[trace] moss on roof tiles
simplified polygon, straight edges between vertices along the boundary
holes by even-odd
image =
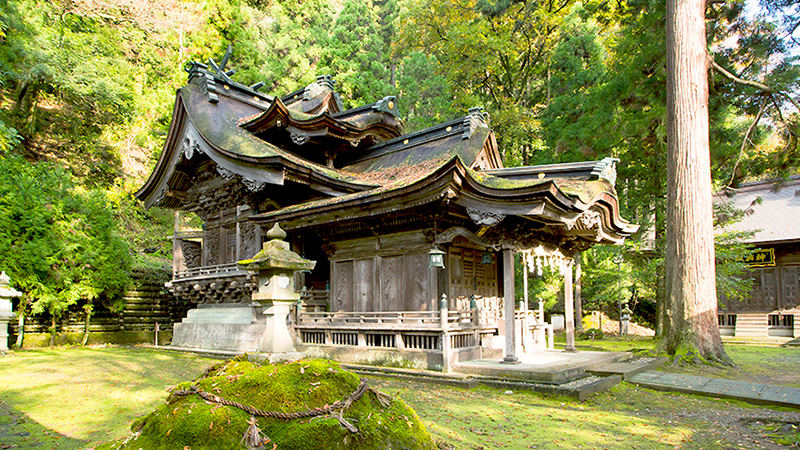
[[[257,113],[256,109],[236,101],[230,100],[221,95],[220,100],[216,105],[208,102],[200,88],[194,84],[189,84],[180,90],[189,117],[200,133],[210,142],[217,147],[233,154],[258,159],[274,157],[280,157],[297,165],[311,170],[328,178],[365,186],[372,186],[376,184],[366,182],[353,174],[319,165],[296,156],[272,144],[257,138],[239,126],[240,119]]]
[[[396,142],[392,143],[390,147],[380,147],[374,156],[367,156],[362,160],[344,168],[352,172],[366,173],[378,171],[393,167],[411,166],[433,160],[458,156],[467,165],[471,164],[481,151],[490,132],[489,127],[478,127],[469,139],[462,139],[461,132],[454,132],[444,137],[425,142],[416,145],[416,140],[424,140],[425,136],[417,137],[406,145],[402,143],[403,136],[398,137]]]
[[[564,179],[555,179],[553,180],[561,191],[568,195],[576,197],[585,204],[592,202],[600,193],[607,193],[616,196],[616,193],[612,186],[605,180],[586,180]]]
[[[489,175],[484,173],[472,170],[469,170],[470,176],[480,184],[486,187],[496,189],[514,189],[525,188],[540,185],[548,182],[551,180],[516,180]]]

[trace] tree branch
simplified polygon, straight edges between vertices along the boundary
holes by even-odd
[[[730,80],[736,83],[756,88],[766,93],[772,94],[776,92],[774,89],[764,84],[757,82],[743,79],[731,73],[722,67],[716,62],[711,54],[708,54],[707,58],[710,66],[719,73]]]
[[[766,108],[767,104],[767,99],[768,95],[763,95],[761,104],[760,108],[754,120],[749,127],[744,136],[740,150],[737,158],[732,170],[731,177],[727,185],[727,188],[731,186],[734,180],[737,168],[749,140],[750,135],[754,131],[764,112]]]
[[[787,122],[782,113],[777,102],[773,96],[770,96],[771,99],[778,113],[779,119],[781,123],[783,123],[786,128],[788,133],[792,136],[798,137],[797,136],[797,135],[793,130],[789,123]]]

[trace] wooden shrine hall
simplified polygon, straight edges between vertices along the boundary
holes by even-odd
[[[546,348],[545,331],[551,330],[540,310],[517,309],[514,300],[514,251],[535,248],[568,261],[571,255],[597,244],[619,244],[638,228],[621,218],[615,189],[616,159],[504,169],[487,113],[475,107],[463,117],[414,133],[404,134],[395,97],[387,96],[371,104],[345,110],[330,76],[318,77],[314,83],[280,98],[233,81],[225,69],[226,57],[221,64],[191,64],[188,84],[178,90],[168,137],[151,177],[136,195],[147,205],[176,209],[173,280],[166,284],[177,299],[196,305],[175,328],[172,346],[252,352],[263,323],[258,305],[250,299],[258,280],[235,264],[258,253],[267,232],[276,222],[286,231],[293,251],[317,263],[313,271],[295,274],[295,285],[303,292],[303,302],[291,316],[290,328],[298,350],[348,361],[368,362],[403,357],[422,367],[447,371],[455,362],[478,358],[515,358],[515,352]],[[194,213],[203,223],[196,230],[183,225],[185,213]]]

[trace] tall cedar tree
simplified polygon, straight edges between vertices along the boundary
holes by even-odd
[[[666,270],[667,332],[664,340],[667,352],[683,360],[696,361],[698,357],[711,361],[733,364],[723,347],[717,323],[717,308],[712,210],[712,194],[708,124],[708,74],[705,27],[705,0],[667,0],[667,139],[668,143],[667,188],[667,232],[665,262]]]

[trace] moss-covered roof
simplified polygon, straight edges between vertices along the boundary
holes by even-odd
[[[195,84],[191,83],[180,89],[179,94],[192,123],[208,142],[219,149],[222,154],[244,162],[257,163],[261,160],[277,158],[314,172],[326,178],[361,185],[370,186],[355,175],[308,161],[254,136],[238,125],[239,120],[260,111],[248,105],[223,95],[219,95],[219,102],[215,104],[208,102],[201,88]]]

